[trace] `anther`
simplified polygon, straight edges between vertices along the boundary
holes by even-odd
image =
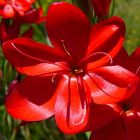
[[[76,69],[73,71],[77,74],[83,73],[84,72],[83,69]]]
[[[51,83],[55,83],[55,79],[57,74],[54,74],[52,77],[51,81],[53,82]]]

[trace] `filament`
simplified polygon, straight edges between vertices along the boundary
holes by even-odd
[[[64,40],[61,40],[62,44],[63,47],[66,53],[70,56],[71,56],[71,55],[67,49],[65,45]]]
[[[45,62],[49,63],[47,61],[34,57],[24,53],[19,50],[14,44],[15,43],[11,43],[11,44],[18,52],[24,56],[37,60],[45,63]]]
[[[96,55],[100,55],[101,54],[107,56],[108,56],[108,57],[110,60],[110,64],[114,63],[113,62],[113,60],[109,54],[105,52],[95,52],[97,53],[92,53],[92,54],[88,56],[84,59],[81,61],[85,61],[89,59],[93,56]]]
[[[52,63],[38,58],[32,56],[24,53],[17,48],[14,44],[15,43],[11,43],[11,44],[18,52],[24,56],[26,56],[27,57],[41,62],[44,63],[52,64]],[[63,67],[63,65],[54,63],[53,64],[68,70],[70,69]]]
[[[138,74],[140,70],[140,66],[139,66],[136,71],[135,74],[137,75]]]
[[[58,74],[54,74],[52,77],[51,81],[53,82],[51,83],[55,83],[55,79],[57,75]]]

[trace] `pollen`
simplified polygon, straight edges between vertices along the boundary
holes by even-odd
[[[79,74],[84,72],[83,69],[76,69],[74,70],[75,74]]]

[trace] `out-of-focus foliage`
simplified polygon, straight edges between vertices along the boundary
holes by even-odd
[[[124,45],[126,49],[127,49],[129,53],[132,53],[135,49],[136,47],[140,46],[140,0],[116,0],[116,4],[115,13],[113,14],[121,16],[125,21],[126,25],[127,32],[126,35],[125,43]]]
[[[88,140],[89,134],[90,133],[86,133],[75,135],[68,135],[61,133],[55,124],[55,120],[52,118],[46,121],[45,121],[30,123],[28,125],[24,125],[20,127],[18,126],[22,123],[20,121],[14,120],[6,113],[4,105],[4,100],[6,93],[7,88],[11,80],[14,79],[17,74],[10,64],[9,65],[2,54],[1,49],[0,47],[0,71],[2,69],[3,73],[0,72],[0,140]],[[116,0],[115,5],[115,10],[114,15],[118,15],[122,17],[125,21],[127,29],[126,39],[124,45],[130,54],[134,49],[140,45],[140,7],[139,9],[140,4],[140,0]],[[45,30],[44,29],[45,24],[35,25],[36,24],[32,25],[34,28],[34,34],[33,38],[38,41],[40,42],[47,43],[47,34]],[[54,1],[52,0],[37,0],[37,4],[36,2],[34,6],[36,8],[38,8],[40,4],[42,6],[44,11],[44,15],[46,14],[48,6]],[[26,29],[27,25],[24,25],[21,30],[22,33]],[[74,0],[64,0],[70,3]],[[60,1],[62,0],[58,0],[56,1]],[[76,5],[76,0],[75,3]]]

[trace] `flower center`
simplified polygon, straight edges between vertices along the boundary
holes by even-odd
[[[130,110],[132,106],[131,104],[124,104],[123,103],[122,108],[125,112]]]
[[[71,67],[71,72],[69,72],[73,75],[83,75],[84,74],[84,70],[82,68],[78,68],[74,66]]]

